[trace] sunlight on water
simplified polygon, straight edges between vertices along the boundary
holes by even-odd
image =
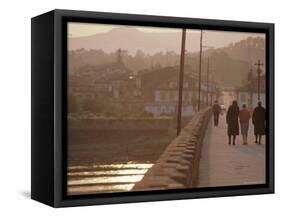
[[[132,162],[128,162],[124,164],[103,164],[88,166],[74,166],[68,167],[68,192],[70,195],[79,194],[88,194],[110,192],[130,191],[134,187],[135,183],[140,181],[143,177],[146,172],[154,165],[152,164],[144,163],[140,164]]]
[[[134,186],[134,184],[115,184],[117,185],[113,185],[109,186],[108,185],[90,186],[86,186],[80,187],[82,186],[74,187],[69,187],[68,193],[72,195],[79,194],[89,194],[98,193],[111,192],[130,191]]]
[[[137,175],[141,175],[146,173],[148,169],[123,169],[121,170],[108,170],[96,171],[76,172],[72,172],[68,173],[68,176],[86,176],[103,175],[133,175],[133,174]]]
[[[125,169],[148,169],[154,165],[152,164],[140,164],[132,163],[129,163],[125,164],[108,164],[104,165],[104,164],[88,166],[72,166],[68,167],[69,170],[82,169],[99,169],[97,168],[106,169]]]
[[[110,177],[106,176],[102,177],[86,178],[81,179],[77,180],[73,180],[68,182],[68,185],[77,185],[90,184],[111,183],[126,183],[137,182],[141,180],[143,176],[144,175],[130,175],[128,176],[116,176]]]

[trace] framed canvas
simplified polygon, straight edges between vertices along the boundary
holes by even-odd
[[[62,10],[55,10],[45,14],[32,18],[32,185],[31,198],[54,207],[151,201],[273,193],[274,189],[274,24],[266,23],[199,19]]]

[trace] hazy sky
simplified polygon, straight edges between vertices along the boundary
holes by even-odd
[[[172,28],[154,27],[147,27],[131,26],[121,25],[103,24],[83,23],[69,23],[68,26],[68,32],[70,37],[77,37],[93,35],[101,33],[105,33],[115,28],[126,27],[133,27],[141,31],[146,32],[180,32],[181,30],[176,28]]]
[[[77,49],[81,48],[90,49],[102,49],[107,52],[111,52],[121,47],[133,53],[138,49],[141,48],[148,53],[152,53],[158,51],[172,50],[178,53],[180,50],[180,42],[182,29],[178,28],[150,27],[146,27],[122,25],[88,23],[68,22],[68,37],[70,38],[69,49]],[[203,30],[203,46],[210,46],[216,48],[228,46],[231,43],[235,43],[249,37],[265,37],[265,34],[250,33],[244,32],[217,31]],[[186,48],[191,52],[195,52],[199,50],[200,38],[200,30],[187,29]],[[141,36],[134,34],[129,37],[126,35],[118,36],[119,38],[110,37],[112,38],[104,37],[103,33],[109,33],[114,29],[119,29],[119,33],[131,29],[136,29],[143,33],[147,33],[150,37]],[[95,37],[90,40],[88,36]]]
[[[143,32],[166,32],[164,33],[171,32],[179,32],[182,30],[178,28],[154,27],[142,27],[138,26],[118,25],[106,24],[86,23],[71,22],[69,23],[68,24],[68,29],[69,37],[80,37],[93,35],[101,33],[105,33],[110,31],[113,29],[123,27],[132,27],[137,29]],[[254,33],[240,32],[236,32],[216,31],[212,31],[208,30],[208,32],[213,32],[226,34],[226,36],[229,34],[245,35],[245,37],[252,36],[259,36],[263,37],[265,35],[263,34]],[[196,30],[189,29],[186,31],[196,33],[200,33],[200,30]]]

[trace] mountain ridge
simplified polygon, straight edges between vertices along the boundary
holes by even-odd
[[[101,49],[108,53],[113,52],[120,48],[127,50],[131,54],[135,54],[138,50],[142,50],[146,53],[151,54],[162,51],[173,51],[179,54],[181,45],[181,31],[176,32],[172,31],[162,32],[156,32],[142,31],[133,27],[118,27],[107,32],[99,33],[93,35],[77,37],[69,37],[68,46],[68,50],[75,50],[83,48],[87,50],[96,49],[96,50]],[[204,33],[203,34],[203,42],[205,46],[212,46],[218,48],[225,47],[232,43],[238,42],[246,37],[245,33],[222,34],[222,31],[209,31]],[[186,42],[186,49],[190,52],[197,52],[199,49],[199,44],[200,36],[199,32],[191,31],[187,31]]]

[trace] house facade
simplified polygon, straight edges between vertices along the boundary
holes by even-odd
[[[177,80],[168,80],[170,81],[165,81],[153,90],[153,100],[149,102],[145,102],[144,107],[145,110],[153,114],[153,116],[170,115],[175,115],[178,109],[177,109],[179,98],[179,89]],[[192,116],[196,112],[198,103],[198,79],[190,74],[184,76],[182,99],[182,117],[188,117]],[[210,82],[207,88],[207,81],[202,81],[201,86],[201,106],[207,106],[207,104],[211,104],[211,101],[217,97],[216,88],[215,84]],[[209,93],[208,98],[207,93]]]

